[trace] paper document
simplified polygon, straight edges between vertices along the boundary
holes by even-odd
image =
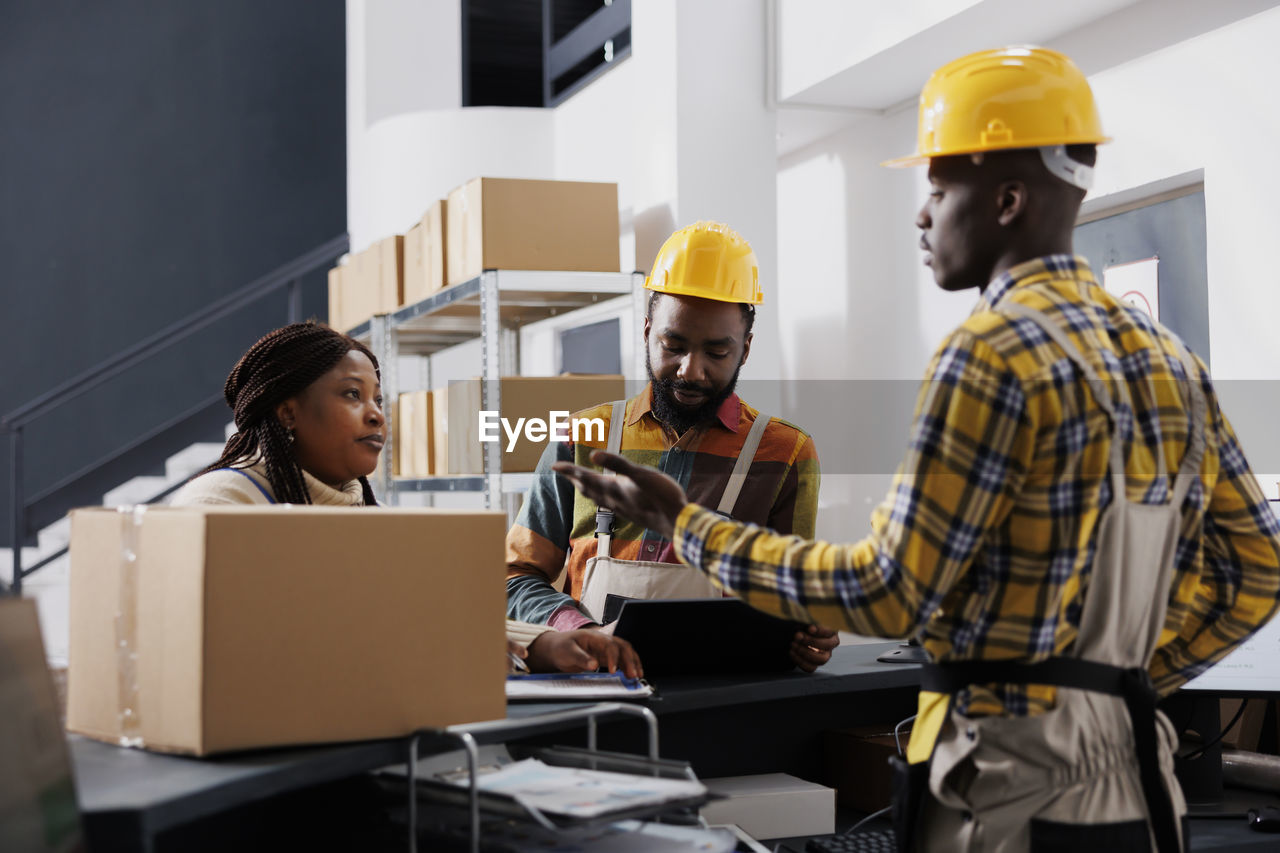
[[[478,777],[478,788],[484,792],[512,797],[520,805],[534,808],[549,815],[588,819],[626,810],[706,797],[707,789],[701,782],[548,765],[537,759],[524,759]],[[464,787],[469,784],[466,771],[443,775],[444,781]]]
[[[506,695],[508,699],[564,700],[569,699],[639,699],[652,695],[653,689],[646,681],[628,678],[620,673],[587,673],[567,674],[561,673],[507,676]]]
[[[620,821],[603,827],[590,829],[560,829],[554,832],[535,825],[507,822],[483,825],[481,834],[486,843],[517,851],[536,851],[540,853],[731,853],[735,844],[734,836],[722,829],[706,829],[627,821]]]

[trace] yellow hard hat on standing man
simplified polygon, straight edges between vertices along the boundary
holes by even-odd
[[[1090,87],[1083,73],[1066,55],[1042,47],[1014,46],[977,52],[953,61],[935,71],[920,94],[917,152],[882,164],[893,167],[922,165],[933,157],[969,154],[979,159],[984,152],[1024,148],[1037,148],[1051,174],[1086,191],[1092,184],[1092,167],[1069,158],[1066,145],[1107,143]]]

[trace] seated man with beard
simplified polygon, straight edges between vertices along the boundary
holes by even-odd
[[[709,597],[719,595],[703,575],[681,564],[668,540],[598,507],[551,470],[558,460],[586,464],[592,450],[607,448],[639,463],[657,467],[679,481],[688,495],[734,519],[809,538],[814,534],[819,478],[818,460],[812,438],[795,426],[760,413],[733,393],[739,372],[750,351],[755,308],[761,301],[756,258],[748,243],[724,224],[702,222],[675,232],[661,248],[645,286],[650,293],[643,330],[649,384],[631,400],[604,403],[572,417],[603,420],[607,441],[550,443],[540,461],[529,493],[507,540],[509,618],[570,630],[602,625],[607,595],[644,599]],[[834,631],[813,624],[794,638],[790,655],[797,666],[809,672],[826,663],[838,641]]]

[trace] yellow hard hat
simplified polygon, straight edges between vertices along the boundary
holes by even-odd
[[[1083,73],[1067,56],[1052,50],[1031,46],[1018,46],[977,52],[953,61],[935,71],[920,94],[917,152],[882,164],[891,167],[921,165],[932,157],[1020,148],[1040,148],[1111,141],[1103,133],[1091,90]]]
[[[756,257],[750,245],[735,231],[722,223],[707,221],[700,221],[673,233],[660,249],[645,283],[645,289],[668,294],[691,296],[721,301],[756,305],[762,302],[763,297],[759,282],[759,269]]]

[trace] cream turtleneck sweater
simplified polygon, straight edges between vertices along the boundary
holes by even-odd
[[[173,506],[257,504],[272,504],[276,500],[263,463],[259,461],[246,468],[222,469],[209,472],[190,481],[176,493],[169,504]],[[313,504],[323,506],[363,506],[363,490],[359,480],[352,480],[337,488],[325,484],[304,470],[302,474]]]

